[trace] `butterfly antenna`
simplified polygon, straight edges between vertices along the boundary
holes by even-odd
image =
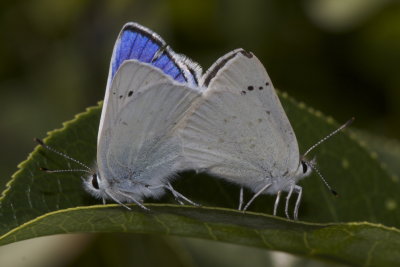
[[[321,173],[320,172],[313,162],[307,161],[308,165],[318,174],[326,186],[331,192],[334,196],[338,196],[338,193],[334,190],[332,188],[328,183]]]
[[[310,151],[311,151],[322,143],[326,141],[326,140],[330,138],[342,130],[347,127],[353,122],[355,118],[353,117],[350,119],[344,124],[334,131],[332,132],[328,135],[323,138],[315,144],[308,149],[303,155],[304,158]]]
[[[86,165],[78,160],[75,159],[71,157],[64,153],[58,151],[53,148],[46,145],[42,140],[38,138],[34,138],[35,143],[36,142],[43,147],[48,150],[76,163],[82,166],[88,170],[49,170],[45,168],[40,168],[47,172],[53,172],[70,171],[83,171],[91,173],[93,172],[91,168]]]
[[[53,173],[70,172],[84,172],[92,174],[92,172],[85,169],[73,169],[57,170],[52,170],[42,167],[41,166],[40,170],[48,173]]]

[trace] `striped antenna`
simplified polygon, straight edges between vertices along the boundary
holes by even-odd
[[[307,161],[305,161],[307,164],[309,166],[315,171],[324,183],[326,186],[331,192],[334,196],[338,196],[338,193],[334,190],[332,188],[328,183],[321,173],[320,172],[313,162]]]
[[[344,124],[334,131],[332,132],[328,135],[323,138],[315,144],[308,149],[303,155],[304,158],[308,153],[321,144],[339,132],[350,125],[354,120],[355,118],[353,117],[350,119]]]
[[[38,138],[34,138],[35,143],[36,142],[44,148],[67,159],[72,161],[80,165],[86,169],[76,169],[56,170],[52,170],[45,168],[41,168],[39,169],[48,173],[52,173],[69,172],[81,172],[94,173],[94,171],[89,167],[80,161],[71,157],[70,156],[55,149],[45,144],[44,143],[42,140]]]
[[[52,170],[42,167],[40,167],[40,170],[48,173],[53,173],[70,172],[86,172],[91,174],[94,173],[85,169],[70,169],[60,170],[62,169],[58,170]]]

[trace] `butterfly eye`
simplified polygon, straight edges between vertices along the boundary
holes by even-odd
[[[96,174],[94,174],[92,175],[92,179],[91,183],[92,181],[92,186],[96,189],[98,190],[99,188],[98,179]]]
[[[307,171],[308,169],[308,168],[307,164],[305,162],[301,161],[302,166],[303,170],[304,175]]]

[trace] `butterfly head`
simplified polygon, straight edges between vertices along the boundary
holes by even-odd
[[[109,198],[105,190],[108,186],[104,180],[101,177],[99,173],[93,173],[83,179],[83,184],[86,191],[95,197],[103,199],[103,201],[108,198]]]
[[[312,173],[313,169],[313,165],[314,167],[316,164],[316,159],[315,157],[310,161],[309,161],[304,158],[303,158],[300,160],[300,164],[298,172],[298,175],[296,175],[300,178],[303,178],[308,176]]]
[[[85,190],[93,196],[99,199],[103,199],[103,204],[105,204],[107,199],[112,200],[125,207],[128,209],[131,209],[125,203],[135,203],[142,208],[147,210],[147,208],[141,204],[143,197],[146,196],[146,193],[150,195],[164,189],[162,188],[151,189],[147,186],[139,184],[135,184],[133,191],[132,187],[126,184],[133,183],[130,180],[118,181],[114,179],[105,179],[106,176],[101,175],[99,171],[94,172],[85,178],[83,178],[83,186]],[[124,188],[130,188],[130,191],[124,190]]]

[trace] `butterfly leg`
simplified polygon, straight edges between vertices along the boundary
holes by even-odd
[[[243,187],[241,187],[240,190],[239,201],[239,205],[238,210],[240,211],[242,209],[243,201]]]
[[[290,219],[289,212],[288,213],[289,206],[289,202],[295,187],[295,185],[292,185],[290,188],[290,189],[286,198],[285,213],[287,218]]]
[[[148,211],[151,210],[146,207],[140,202],[129,195],[121,191],[118,191],[118,195],[119,194],[129,199],[143,209]],[[114,201],[123,206],[129,210],[131,210],[132,209],[117,199],[113,194],[106,190],[107,195],[111,197]]]
[[[173,189],[172,185],[169,182],[168,185],[164,185],[150,186],[145,187],[151,192],[151,190],[162,188],[169,190],[173,195],[175,199],[180,205],[184,205],[184,203],[180,200],[178,194],[177,196],[177,191]]]
[[[175,191],[170,183],[168,183],[168,185],[163,188],[167,188],[173,195],[175,199],[180,205],[184,205],[184,202],[181,201],[178,195],[176,189]]]
[[[200,206],[200,205],[192,201],[174,189],[170,183],[169,183],[163,187],[167,189],[174,195],[174,196],[181,205],[183,205],[182,201],[179,200],[182,199],[190,204],[194,206]]]
[[[184,205],[184,204],[180,199],[177,193],[179,193],[178,192],[174,190],[171,184],[170,183],[167,185],[162,185],[152,186],[148,186],[146,187],[149,192],[152,192],[152,190],[162,188],[169,190],[173,195],[175,199],[180,205]]]
[[[275,217],[277,213],[277,209],[279,204],[282,191],[278,191],[274,206],[273,216],[274,215]]]
[[[254,195],[250,200],[245,206],[243,209],[243,213],[258,196],[272,185],[270,182],[269,184],[267,184],[257,192]]]
[[[303,187],[295,185],[297,186],[294,187],[295,191],[297,191],[298,195],[296,202],[295,208],[294,211],[294,220],[298,220],[298,214],[300,203],[302,196],[302,188]]]

